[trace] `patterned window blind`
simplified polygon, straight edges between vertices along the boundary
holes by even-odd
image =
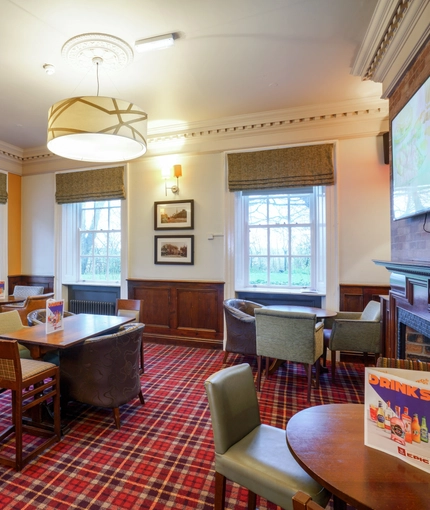
[[[334,184],[333,144],[322,144],[320,145],[303,146],[287,148],[228,154],[228,185],[230,191],[256,190],[311,186],[326,185]]]
[[[0,204],[6,204],[8,199],[7,186],[7,174],[1,172],[0,175]]]
[[[56,200],[57,204],[75,203],[104,200],[125,199],[124,174],[124,167],[113,167],[103,169],[73,172],[61,173],[56,174]]]

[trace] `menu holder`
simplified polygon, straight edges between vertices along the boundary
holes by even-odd
[[[5,296],[5,281],[0,281],[0,299],[3,299]]]
[[[365,369],[365,408],[364,427],[365,445],[394,456],[418,468],[430,473],[430,447],[427,421],[430,417],[430,373],[423,371],[379,367]]]
[[[64,300],[62,299],[58,300],[54,299],[48,299],[46,303],[46,333],[49,334],[54,332],[59,331],[64,329]]]

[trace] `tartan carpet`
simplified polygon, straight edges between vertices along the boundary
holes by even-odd
[[[0,509],[16,510],[65,509],[146,509],[150,510],[175,509],[212,509],[214,500],[214,451],[210,416],[203,382],[209,375],[222,368],[222,351],[152,344],[145,344],[145,373],[141,379],[146,404],[142,406],[137,398],[121,408],[121,430],[115,428],[111,410],[77,404],[70,404],[67,418],[69,429],[60,442],[47,450],[18,473],[11,469],[0,466]],[[262,422],[284,428],[292,415],[308,406],[306,402],[306,375],[302,365],[286,363],[272,376],[262,380],[262,390],[259,398]],[[364,369],[362,365],[340,363],[337,372],[337,383],[333,386],[329,374],[321,374],[319,390],[312,388],[311,405],[334,403],[363,403]],[[246,509],[247,491],[232,483],[227,483],[228,509]],[[11,413],[10,395],[8,391],[0,395],[0,431],[7,423]],[[243,362],[250,363],[256,378],[256,362],[255,358],[229,354],[226,366]],[[276,509],[276,506],[261,499],[259,509]]]

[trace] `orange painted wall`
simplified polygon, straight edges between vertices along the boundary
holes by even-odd
[[[21,176],[9,173],[8,176],[8,275],[16,275],[21,274]]]

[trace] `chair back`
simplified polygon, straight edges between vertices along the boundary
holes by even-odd
[[[308,313],[280,311],[264,308],[255,310],[256,323],[257,355],[265,357],[281,359],[296,362],[312,364],[323,354],[323,327],[322,323],[317,323],[322,326],[316,328],[317,324],[316,315]]]
[[[18,385],[17,382],[21,380],[22,376],[20,359],[18,345],[18,341],[0,340],[0,387],[8,389],[16,389]]]
[[[244,314],[250,316],[255,317],[254,310],[257,308],[261,308],[262,305],[251,301],[245,300],[236,299],[232,298],[234,299],[229,299],[225,300],[223,304],[225,310],[229,312],[236,317],[241,318]]]
[[[117,299],[116,302],[115,315],[119,316],[132,317],[138,322],[142,323],[143,300],[127,299]]]
[[[361,315],[360,320],[369,321],[375,321],[379,322],[380,320],[380,312],[381,306],[379,302],[375,301],[369,301],[369,302],[366,306]]]
[[[12,310],[14,311],[4,312],[0,313],[0,334],[5,334],[13,332],[23,328],[24,326],[21,320],[20,313],[16,310]]]
[[[83,344],[60,351],[60,370],[61,392],[69,399],[97,406],[114,408],[124,404],[138,395],[141,390],[139,371],[139,360],[142,332],[144,328],[143,324],[138,323],[116,333],[88,338]]]
[[[33,326],[46,323],[46,308],[42,308],[44,309],[38,309],[34,310],[27,315],[27,321],[29,326]],[[67,317],[75,315],[74,313],[68,311],[64,311],[63,313],[63,317]]]
[[[210,410],[216,453],[222,455],[232,446],[261,424],[259,407],[252,372],[249,364],[245,363],[223,369],[213,374],[204,382]]]
[[[31,296],[43,294],[44,290],[44,286],[29,286],[15,285],[13,293],[13,296],[17,298],[26,298],[29,296]]]

